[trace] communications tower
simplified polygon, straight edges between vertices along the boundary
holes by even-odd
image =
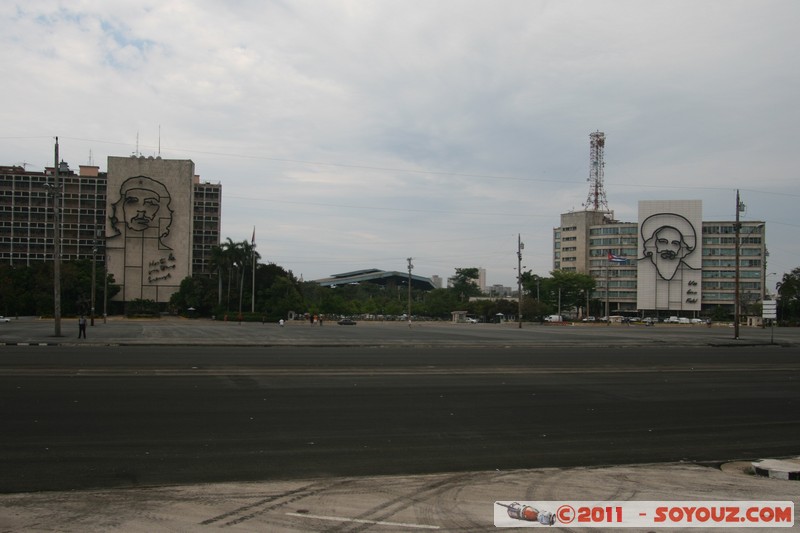
[[[590,185],[588,197],[584,205],[585,211],[610,211],[607,200],[603,182],[604,178],[604,154],[605,136],[603,132],[597,131],[590,134],[590,174],[587,180]]]

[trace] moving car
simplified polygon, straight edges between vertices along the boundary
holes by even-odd
[[[348,318],[344,318],[336,322],[340,325],[356,325],[356,322],[353,320]]]
[[[2,316],[0,316],[0,323],[4,323],[10,322],[10,319],[6,317]]]

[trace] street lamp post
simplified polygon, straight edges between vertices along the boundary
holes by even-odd
[[[609,326],[611,321],[610,320],[609,292],[609,271],[610,265],[607,261],[606,265],[605,288],[605,311],[606,325]]]
[[[59,150],[58,137],[55,137],[55,143],[54,154],[53,185],[45,185],[50,191],[52,195],[54,207],[53,211],[54,215],[53,230],[54,228],[53,245],[53,280],[54,302],[54,336],[61,337],[61,247],[60,234],[61,230],[60,217],[60,200],[61,196],[60,191],[61,186],[59,176]]]
[[[413,267],[412,261],[412,257],[407,258],[408,264],[408,313],[407,311],[408,319],[408,324],[410,328],[412,323],[411,314],[411,305],[412,283],[412,274],[411,274]]]
[[[739,313],[740,311],[739,306],[740,290],[739,286],[740,276],[740,250],[740,233],[741,229],[740,216],[741,207],[739,191],[737,188],[736,195],[736,205],[734,229],[735,235],[735,246],[734,299],[734,339],[739,339]]]
[[[521,266],[522,258],[522,249],[524,249],[524,245],[521,241],[521,236],[522,235],[518,234],[518,250],[517,254],[518,258],[518,303],[518,328],[521,329],[522,327],[522,264]]]

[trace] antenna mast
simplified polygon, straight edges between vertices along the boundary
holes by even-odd
[[[586,201],[584,205],[586,211],[610,211],[608,204],[604,187],[604,154],[605,136],[603,132],[597,131],[590,134],[590,174],[587,180],[590,185],[589,193]]]

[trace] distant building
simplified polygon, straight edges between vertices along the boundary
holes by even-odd
[[[673,312],[689,316],[710,311],[718,306],[733,311],[735,288],[734,280],[736,247],[734,221],[702,221],[702,202],[698,200],[676,201],[640,201],[638,222],[622,222],[615,219],[612,211],[582,211],[561,214],[561,225],[553,229],[553,268],[587,274],[595,278],[597,285],[592,297],[603,302],[608,298],[611,313],[658,312]],[[743,221],[740,233],[740,301],[744,306],[763,300],[765,283],[765,262],[767,254],[765,239],[765,223],[761,221]]]
[[[495,284],[490,286],[486,292],[489,296],[494,297],[499,297],[503,298],[512,297],[512,296],[516,297],[516,289],[512,289],[511,287],[504,286],[501,284]]]
[[[77,174],[63,161],[59,165],[62,261],[96,258],[101,269],[108,254],[108,267],[123,288],[116,299],[144,298],[166,303],[184,276],[210,274],[210,248],[220,243],[221,184],[200,183],[192,162],[139,157],[111,158],[109,162],[110,173],[100,172],[97,166],[80,166]],[[53,196],[48,186],[54,183],[54,169],[48,168],[43,172],[30,172],[19,166],[0,166],[0,260],[11,265],[29,265],[37,261],[53,261]],[[166,171],[176,165],[183,169],[179,176]],[[155,256],[142,255],[149,249],[158,250]],[[135,236],[139,237],[139,248],[134,247]],[[119,251],[127,249],[127,259]],[[133,262],[137,250],[141,257]],[[138,276],[137,284],[131,280]]]
[[[327,278],[315,280],[319,285],[327,287],[332,287],[364,283],[375,284],[385,286],[407,286],[409,280],[409,276],[408,272],[391,271],[385,271],[377,269],[365,269],[345,273],[335,274]],[[431,290],[435,288],[431,279],[411,274],[412,289]]]

